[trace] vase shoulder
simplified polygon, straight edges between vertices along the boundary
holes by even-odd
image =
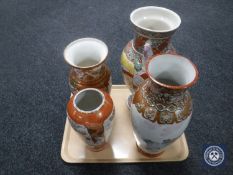
[[[190,116],[191,116],[192,112],[192,99],[190,94],[188,90],[177,92],[175,92],[171,90],[167,90],[158,86],[154,87],[155,86],[151,86],[150,80],[148,80],[140,87],[139,87],[137,91],[136,91],[132,102],[145,119],[162,124],[170,124],[177,123],[181,122]]]
[[[105,119],[109,117],[112,112],[114,107],[113,104],[113,102],[109,95],[107,95],[104,91],[104,99],[103,104],[99,109],[92,112],[86,111],[88,112],[84,112],[77,110],[76,106],[74,105],[75,101],[74,102],[75,95],[72,96],[67,105],[67,113],[70,118],[74,121],[79,124],[88,126],[94,123],[103,123]]]

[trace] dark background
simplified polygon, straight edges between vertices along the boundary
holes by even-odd
[[[190,174],[219,174],[224,175],[233,173],[233,82],[233,0],[207,0],[203,1],[185,0],[149,0],[145,1],[139,0],[106,1],[94,0],[73,1],[57,0],[52,1],[42,0],[0,0],[0,174],[101,174]],[[63,49],[70,42],[81,37],[95,37],[104,41],[109,47],[108,65],[112,68],[113,84],[123,84],[119,59],[122,49],[133,36],[133,32],[129,20],[129,15],[132,10],[138,7],[148,5],[162,6],[173,10],[181,16],[182,24],[173,38],[173,43],[178,51],[192,60],[199,67],[200,77],[198,84],[191,90],[194,100],[194,111],[192,121],[186,131],[190,152],[189,158],[185,162],[169,163],[108,164],[80,164],[70,165],[63,162],[60,156],[60,152],[66,115],[66,106],[70,93],[67,81],[69,67],[63,60]],[[205,165],[203,161],[203,148],[205,144],[224,144],[226,157],[225,166],[213,168]]]

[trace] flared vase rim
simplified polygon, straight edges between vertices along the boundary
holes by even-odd
[[[172,54],[168,53],[170,54],[161,54],[154,56],[153,56],[149,58],[149,62],[146,65],[146,72],[150,80],[160,86],[168,89],[177,90],[184,90],[188,88],[194,86],[192,85],[196,84],[199,78],[199,73],[197,68],[195,64],[189,59],[181,55],[177,54]],[[155,79],[150,73],[148,69],[150,63],[156,59],[157,59],[161,56],[166,56],[164,55],[169,55],[173,57],[175,57],[173,56],[179,57],[186,60],[193,68],[195,72],[195,75],[191,82],[185,84],[179,85],[171,85],[163,83]]]
[[[74,68],[80,69],[84,69],[84,70],[88,69],[92,69],[96,67],[97,67],[105,62],[107,58],[108,54],[108,47],[102,40],[95,38],[89,37],[85,37],[87,38],[83,38],[77,39],[69,43],[65,48],[63,54],[65,62],[69,65]],[[106,50],[105,56],[102,58],[101,58],[99,62],[90,66],[79,66],[74,64],[69,61],[69,57],[68,59],[66,52],[67,53],[69,48],[74,45],[78,43],[78,42],[82,42],[83,41],[92,41],[100,43]]]
[[[167,8],[158,6],[143,6],[145,7],[140,7],[133,10],[130,14],[130,20],[133,25],[138,28],[145,31],[153,33],[162,33],[160,34],[172,32],[176,30],[177,30],[177,27],[178,29],[181,23],[181,19],[179,15],[175,12]],[[135,14],[137,12],[141,10],[145,10],[148,9],[157,9],[162,10],[168,12],[172,15],[174,15],[174,18],[175,16],[177,20],[177,24],[173,27],[170,29],[158,30],[154,30],[147,28],[144,27],[137,24],[133,18],[133,17]]]

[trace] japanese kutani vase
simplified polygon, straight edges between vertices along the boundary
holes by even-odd
[[[175,53],[175,50],[171,44],[171,38],[181,23],[180,17],[174,12],[170,10],[165,8],[152,6],[142,7],[134,10],[130,15],[130,20],[133,26],[134,32],[134,36],[133,40],[129,41],[123,50],[121,57],[121,63],[123,74],[124,82],[129,88],[133,93],[137,88],[144,80],[148,78],[145,68],[146,62],[148,61],[147,58],[154,55],[165,53]]]
[[[112,124],[114,116],[114,107],[113,102],[109,94],[103,91],[93,88],[87,88],[77,92],[76,94],[72,96],[67,105],[67,115],[72,128],[82,136],[88,147],[90,149],[94,151],[99,151],[103,149],[107,142],[111,133],[112,128]]]
[[[138,88],[133,96],[131,107],[131,116],[134,134],[139,151],[150,156],[156,156],[163,152],[166,147],[180,137],[189,124],[192,113],[192,100],[188,88],[194,85],[198,78],[198,71],[194,64],[190,60],[178,55],[164,54],[153,57],[149,62],[147,68],[148,79]]]
[[[69,83],[72,93],[81,90],[85,88],[96,88],[101,89],[109,93],[111,89],[112,83],[111,77],[111,73],[108,67],[105,62],[108,54],[108,49],[105,43],[100,40],[93,38],[82,38],[72,42],[65,48],[64,52],[64,56],[65,60],[71,67],[69,75]]]

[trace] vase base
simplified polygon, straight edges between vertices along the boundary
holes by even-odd
[[[98,146],[93,148],[94,147],[90,147],[88,146],[87,148],[92,151],[94,152],[98,152],[104,150],[107,145],[107,143],[105,143],[103,144]]]
[[[153,158],[158,157],[163,154],[164,151],[159,152],[151,154],[152,153],[148,153],[144,151],[136,144],[138,152],[147,157],[149,157]]]

